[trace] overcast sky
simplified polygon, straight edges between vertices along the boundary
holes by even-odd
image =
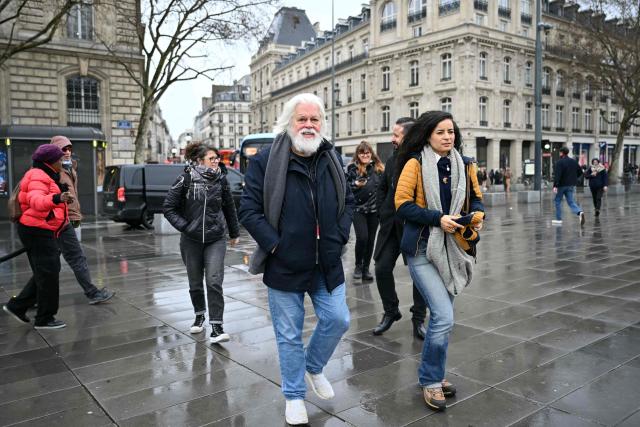
[[[198,80],[174,84],[166,93],[160,101],[160,105],[172,136],[176,139],[183,132],[193,126],[193,120],[200,110],[202,96],[210,96],[211,81],[203,78]],[[220,54],[217,63],[235,67],[231,71],[223,72],[215,82],[219,84],[228,84],[250,72],[249,65],[252,54],[257,50],[257,41],[248,45],[244,43],[233,46],[216,46],[215,51]],[[283,0],[282,5],[287,6],[294,6],[305,10],[311,23],[320,22],[320,29],[327,30],[331,28],[331,5],[329,1],[309,0]],[[335,4],[335,20],[360,13],[363,1],[353,0],[337,0]]]

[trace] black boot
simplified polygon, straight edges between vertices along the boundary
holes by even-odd
[[[353,275],[353,279],[361,279],[362,277],[362,266],[360,265],[356,265],[354,269]]]
[[[364,266],[362,269],[362,280],[365,281],[372,281],[373,279],[373,277],[369,271],[369,267],[368,266]]]
[[[424,322],[416,319],[412,319],[413,329],[413,336],[421,340],[425,340],[426,330],[424,324]]]
[[[400,312],[395,313],[390,315],[385,313],[379,325],[374,328],[373,333],[375,335],[381,335],[390,328],[393,322],[400,320],[402,316]]]

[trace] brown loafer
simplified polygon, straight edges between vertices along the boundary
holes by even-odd
[[[442,411],[446,409],[446,403],[444,394],[442,388],[431,388],[423,387],[423,396],[426,403],[431,409],[438,411]]]

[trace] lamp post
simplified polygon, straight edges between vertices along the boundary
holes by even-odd
[[[534,190],[540,191],[542,182],[542,146],[541,110],[542,96],[541,90],[542,80],[542,31],[546,31],[552,28],[551,25],[542,22],[542,11],[541,0],[536,0],[536,31],[535,54],[535,144],[535,154],[534,159],[535,165],[534,186]]]

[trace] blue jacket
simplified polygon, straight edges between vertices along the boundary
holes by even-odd
[[[556,162],[554,172],[554,187],[575,186],[577,185],[577,178],[582,175],[583,172],[577,161],[567,156],[561,158]]]
[[[301,292],[315,289],[315,281],[320,273],[324,278],[329,292],[345,282],[341,258],[343,246],[348,242],[354,207],[353,196],[347,185],[344,213],[338,219],[338,206],[334,182],[329,169],[329,157],[320,153],[334,148],[329,144],[323,142],[309,173],[305,164],[293,155],[289,161],[284,199],[277,231],[270,225],[264,215],[263,200],[263,184],[270,148],[264,149],[251,159],[245,178],[245,188],[240,202],[239,215],[240,221],[260,246],[268,253],[263,280],[266,286],[279,290]]]
[[[589,187],[595,189],[600,189],[608,185],[608,174],[605,168],[593,176],[590,168],[585,172],[585,178],[589,180]]]

